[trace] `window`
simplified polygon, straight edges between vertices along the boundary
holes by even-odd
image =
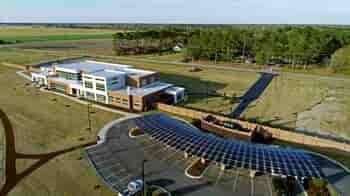
[[[81,80],[81,75],[78,73],[71,73],[60,71],[56,71],[56,73],[58,76],[58,77],[69,80]]]
[[[119,103],[121,103],[121,98],[116,98],[116,102]]]
[[[105,80],[104,79],[100,79],[96,78],[95,80],[97,81],[101,81],[104,82]]]
[[[84,79],[92,80],[92,77],[86,76],[84,76]]]
[[[142,86],[143,86],[147,85],[147,81],[148,80],[144,79],[142,81]]]
[[[92,89],[93,87],[93,83],[88,81],[83,82],[85,83],[85,88],[89,88]]]
[[[96,90],[103,91],[105,91],[105,85],[103,84],[96,83]]]
[[[103,95],[98,95],[97,93],[96,97],[98,102],[103,102],[103,104],[106,100],[106,97]]]
[[[133,105],[138,108],[142,106],[141,105],[140,101],[135,101]]]
[[[122,99],[122,104],[124,105],[128,105],[129,103],[130,102],[126,99]]]
[[[120,78],[116,77],[112,79],[111,79],[109,83],[112,85],[118,84],[119,83],[119,79]]]
[[[56,90],[61,92],[65,92],[66,90],[66,86],[61,84],[51,83],[51,87]]]

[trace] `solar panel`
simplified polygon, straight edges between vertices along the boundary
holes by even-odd
[[[223,164],[229,167],[235,167],[249,169],[263,172],[267,172],[276,175],[304,177],[321,177],[320,166],[314,159],[302,150],[296,149],[288,149],[259,144],[255,144],[237,140],[220,138],[211,134],[204,133],[197,129],[181,121],[175,119],[163,114],[154,114],[135,119],[137,126],[143,130],[147,134],[154,139],[176,150],[186,152],[191,155],[204,158],[207,160]]]

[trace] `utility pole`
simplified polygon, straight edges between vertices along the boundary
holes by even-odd
[[[87,105],[88,109],[88,115],[87,113],[88,121],[88,129],[90,133],[92,132],[91,123],[91,118],[90,105],[92,104],[88,103]]]

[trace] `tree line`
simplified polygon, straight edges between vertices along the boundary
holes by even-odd
[[[113,49],[116,55],[135,54],[143,54],[160,53],[172,50],[175,45],[180,43],[183,44],[187,44],[188,37],[191,37],[190,33],[177,29],[169,29],[165,30],[152,30],[146,31],[124,32],[120,32],[113,35]]]
[[[337,50],[350,43],[350,32],[346,30],[340,30],[320,28],[310,27],[282,27],[284,28],[252,29],[230,29],[196,30],[189,39],[186,54],[187,58],[198,59],[205,59],[217,61],[254,61],[259,64],[267,64],[272,63],[277,64],[290,64],[294,65],[298,64],[307,65],[329,65],[332,54]]]

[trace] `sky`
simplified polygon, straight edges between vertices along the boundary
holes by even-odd
[[[11,22],[65,22],[70,23],[74,22],[89,23],[184,23],[209,24],[350,24],[350,0],[0,0],[0,23]]]

